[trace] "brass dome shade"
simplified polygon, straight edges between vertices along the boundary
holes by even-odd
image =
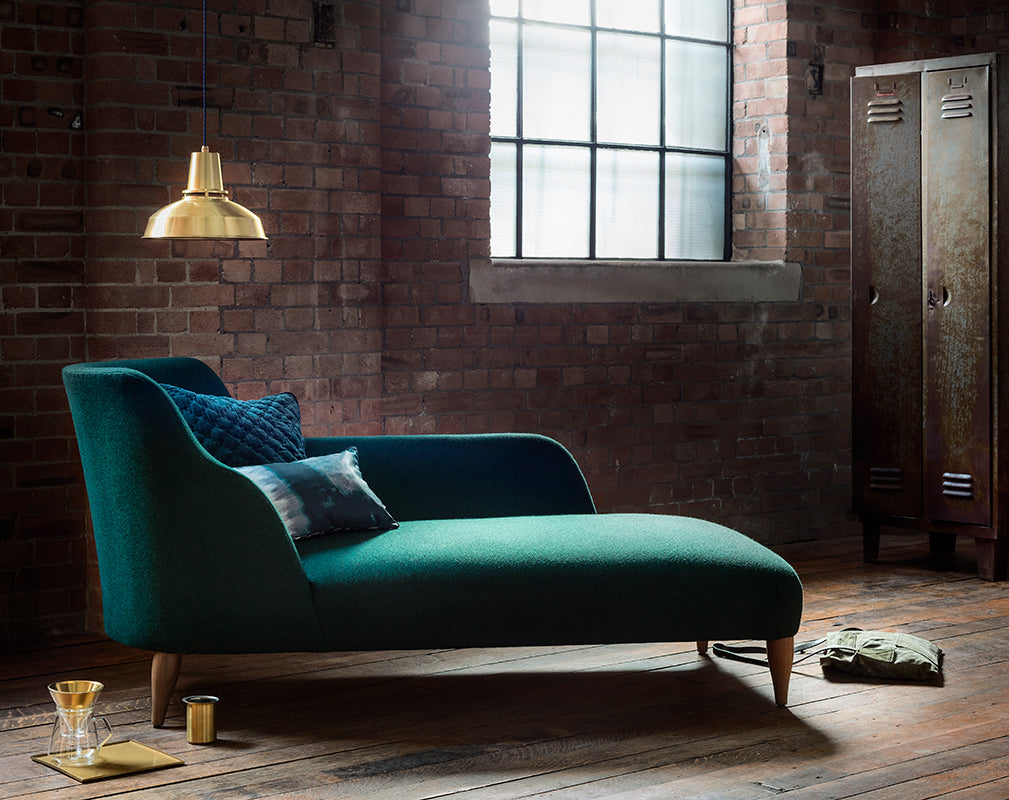
[[[203,146],[200,151],[191,154],[188,184],[182,199],[155,212],[149,219],[143,238],[156,239],[256,239],[263,240],[267,239],[260,218],[242,206],[228,199],[223,184],[220,156]]]

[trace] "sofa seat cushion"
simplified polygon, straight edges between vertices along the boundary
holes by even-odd
[[[585,644],[730,639],[776,639],[794,635],[799,625],[803,595],[799,579],[787,562],[762,545],[724,526],[692,518],[645,514],[590,514],[469,519],[405,521],[395,530],[308,539],[297,543],[327,645],[334,649],[401,649],[448,647]]]

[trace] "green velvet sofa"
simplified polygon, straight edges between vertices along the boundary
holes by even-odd
[[[783,559],[742,534],[704,520],[656,514],[597,514],[585,480],[570,454],[552,439],[529,434],[304,438],[307,458],[357,447],[361,474],[400,526],[391,530],[338,532],[293,540],[267,496],[240,470],[220,462],[201,445],[163,384],[226,399],[227,389],[210,367],[195,358],[166,358],[70,365],[63,373],[83,465],[95,537],[107,635],[123,644],[152,651],[152,722],[162,725],[185,654],[280,652],[695,641],[702,653],[711,639],[756,639],[768,641],[774,700],[786,705],[794,636],[801,620],[802,588],[796,573]]]

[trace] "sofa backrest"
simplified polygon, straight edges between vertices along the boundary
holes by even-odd
[[[362,474],[396,519],[408,520],[596,513],[594,503],[584,477],[571,454],[560,443],[540,435],[515,433],[496,434],[410,435],[356,436],[305,440],[309,454],[328,452],[357,446]]]
[[[80,366],[86,370],[131,369],[142,373],[159,383],[166,383],[185,388],[198,393],[219,396],[229,396],[230,394],[218,375],[205,362],[189,357],[130,359],[106,362],[97,362]]]

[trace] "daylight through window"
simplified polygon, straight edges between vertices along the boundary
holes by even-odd
[[[730,102],[729,0],[699,3],[694,0],[491,0],[491,255],[500,258],[727,260]]]

